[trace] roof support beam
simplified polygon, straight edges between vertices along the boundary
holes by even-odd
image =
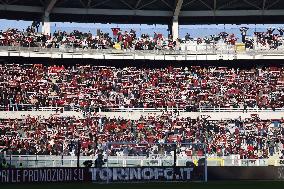
[[[176,5],[173,13],[172,24],[171,31],[173,39],[175,40],[179,38],[179,24],[178,20],[181,10],[183,4],[183,0],[177,0],[176,3]]]
[[[148,3],[144,4],[140,7],[139,6],[139,10],[145,7],[147,7],[147,6],[152,4],[156,2],[157,1],[159,0],[153,0]]]
[[[174,15],[175,16],[179,16],[183,3],[183,0],[177,0],[176,6],[174,12],[173,16]]]
[[[202,4],[206,6],[208,9],[213,10],[213,8],[205,2],[203,0],[199,0]]]
[[[224,3],[220,6],[219,5],[218,10],[224,9],[231,6],[232,5],[233,5],[239,2],[239,0],[231,0],[231,1]]]
[[[279,0],[275,0],[274,2],[269,4],[266,8],[267,9],[271,8],[272,7],[281,1]]]
[[[58,0],[50,0],[50,1],[46,7],[45,11],[46,12],[44,13],[49,15],[53,9],[55,5]]]
[[[91,6],[92,0],[88,0],[87,7],[90,8]]]
[[[257,6],[257,5],[246,0],[243,0],[245,3],[257,9],[261,9],[261,7]]]
[[[135,8],[136,10],[139,6],[142,0],[138,0],[135,6]]]
[[[19,0],[10,0],[12,1],[8,0],[10,1],[6,0],[7,5],[8,4],[12,4],[17,2]]]
[[[163,0],[161,0],[168,8],[173,9],[173,8],[167,1]]]
[[[195,2],[196,1],[198,0],[192,0],[182,5],[182,7],[185,7]]]
[[[212,3],[214,3],[213,7],[214,15],[215,17],[215,13],[217,9],[217,0],[213,0],[215,1]]]
[[[101,1],[96,3],[92,6],[91,7],[93,8],[104,4],[112,0],[103,0],[105,1]]]
[[[120,0],[120,2],[121,2],[129,8],[132,9],[134,9],[134,7],[133,7],[127,2],[123,0]]]
[[[50,35],[51,31],[50,20],[49,16],[54,7],[57,2],[57,0],[50,0],[46,7],[45,7],[43,19],[42,32],[46,35]]]
[[[263,0],[262,10],[265,10],[266,2],[266,0]]]
[[[82,1],[84,0],[80,0],[81,5],[85,8],[87,8],[87,5]]]

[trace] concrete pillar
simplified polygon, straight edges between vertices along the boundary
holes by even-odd
[[[171,31],[172,31],[173,40],[177,40],[175,39],[179,38],[179,29],[178,16],[174,16],[173,18],[172,27]]]
[[[46,35],[50,35],[51,33],[51,28],[49,15],[45,15],[43,19],[42,29],[42,33],[44,33]]]

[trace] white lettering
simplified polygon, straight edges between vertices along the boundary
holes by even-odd
[[[16,174],[17,176],[17,182],[20,182],[21,173],[20,175],[21,171],[19,170],[18,169]]]
[[[191,178],[191,173],[193,170],[193,168],[184,168],[184,172],[186,172],[186,177],[185,178],[186,180],[190,180]],[[182,172],[182,174],[183,174],[183,173]]]
[[[130,173],[129,171],[130,179],[131,180],[141,180],[141,168],[130,168]]]
[[[164,176],[164,170],[161,168],[155,168],[154,171],[155,180],[158,180],[159,178]]]
[[[47,169],[46,174],[46,181],[49,182],[53,180],[51,180],[52,178],[52,171],[49,169]]]
[[[33,182],[33,170],[29,170],[29,177],[28,175],[29,180],[27,181],[32,182]]]
[[[144,168],[142,171],[142,175],[143,179],[150,180],[154,177],[154,173],[152,169],[153,168]]]
[[[40,170],[40,175],[39,173],[40,177],[39,181],[44,182],[46,182],[47,178],[46,179],[47,175],[47,172],[46,174],[47,170]]]
[[[28,177],[28,170],[24,170],[23,173],[23,182],[27,181],[26,180],[27,175]]]
[[[38,182],[39,180],[39,170],[33,170],[33,180],[34,182]]]
[[[173,168],[165,168],[164,171],[164,176],[166,180],[173,180]]]

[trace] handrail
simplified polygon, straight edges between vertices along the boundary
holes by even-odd
[[[25,109],[21,111],[62,111],[60,110],[67,111],[80,111],[80,108],[77,106],[56,106],[42,107],[38,107],[32,104],[11,104],[7,107],[8,106],[0,106],[0,112],[3,111],[18,111],[19,107],[23,108]]]
[[[249,108],[243,109],[245,108],[236,108],[208,107],[201,107],[197,108],[197,111],[188,111],[184,108],[179,107],[153,108],[119,108],[105,107],[103,108],[98,108],[98,112],[176,112],[206,112],[206,113],[213,112],[251,112],[249,113],[256,112],[284,112],[284,107],[282,108],[274,108],[276,109],[269,108],[261,109],[257,107],[253,108],[247,107]],[[78,106],[63,106],[51,107],[53,106],[47,107],[37,107],[31,104],[12,104],[12,105],[8,107],[0,106],[0,112],[3,111],[16,111],[18,110],[14,107],[17,106],[25,107],[25,111],[62,111],[60,110],[67,111],[76,111],[89,112],[85,110],[84,110]]]
[[[93,49],[71,48],[54,48],[36,47],[32,47],[10,46],[0,46],[0,50],[19,52],[21,51],[23,52],[27,51],[32,52],[50,52],[75,53],[104,54],[116,54],[133,55],[133,53],[142,54],[147,54],[168,55],[172,55],[179,54],[177,55],[188,54],[196,54],[196,52],[200,53],[201,54],[211,54],[209,53],[215,54],[219,51],[225,50],[229,51],[230,50],[234,51],[235,50],[235,46],[223,44],[218,46],[203,44],[195,45],[197,44],[184,44],[184,46],[183,50],[172,49],[150,50],[145,50],[123,49],[122,50],[116,49]],[[223,48],[225,49],[220,49]]]
[[[142,54],[172,55],[177,54],[177,55],[194,54],[221,54],[225,54],[224,52],[250,53],[266,54],[271,53],[279,53],[284,54],[284,46],[276,49],[272,49],[266,48],[267,49],[260,48],[256,48],[252,50],[242,51],[237,51],[235,45],[230,45],[222,43],[220,44],[182,44],[182,49],[177,49],[145,50],[123,49],[123,50],[110,48],[111,49],[93,49],[89,48],[85,49],[81,48],[65,47],[57,48],[35,47],[10,46],[0,46],[0,51],[12,51],[21,52],[19,51],[26,52],[24,51],[33,52],[51,52],[74,53],[107,54],[126,54],[133,55],[133,53]]]
[[[21,162],[24,166],[31,167],[53,167],[68,166],[73,167],[77,166],[76,162],[77,160],[77,156],[71,156],[39,155],[8,155],[4,155],[4,156],[8,163],[13,166],[18,167]],[[234,158],[231,156],[221,156],[223,157],[215,156],[210,156],[207,160],[208,166],[268,166],[273,164],[275,166],[284,166],[284,162],[283,159],[276,158],[270,159],[244,159]],[[138,165],[147,165],[149,162],[149,160],[157,160],[152,158],[150,155],[149,157],[143,156],[108,156],[109,163],[115,166],[120,166],[127,167],[127,162],[131,164],[135,163]],[[181,166],[188,161],[194,161],[200,159],[200,156],[177,156],[177,165]],[[156,166],[162,166],[161,161],[174,161],[172,156],[165,156],[158,159]],[[92,155],[93,156],[80,156],[80,164],[87,160],[95,161],[96,157]]]
[[[34,47],[5,46],[0,46],[0,56],[13,56],[36,57],[64,58],[82,58],[105,59],[112,59],[153,60],[220,60],[249,59],[263,59],[269,56],[272,57],[284,57],[284,46],[281,46],[281,48],[273,49],[264,49],[260,48],[250,49],[245,49],[239,50],[237,46],[224,44],[219,44],[215,45],[209,44],[198,44],[193,45],[183,44],[183,47],[179,49],[143,50],[123,49],[125,50],[111,49],[95,49],[69,48],[56,48]]]

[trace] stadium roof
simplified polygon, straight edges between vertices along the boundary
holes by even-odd
[[[197,23],[279,23],[283,22],[284,14],[284,0],[0,0],[0,18],[10,19],[41,20],[45,14],[50,15],[51,21],[66,21],[116,23],[170,23],[174,15],[179,17],[180,24]]]

